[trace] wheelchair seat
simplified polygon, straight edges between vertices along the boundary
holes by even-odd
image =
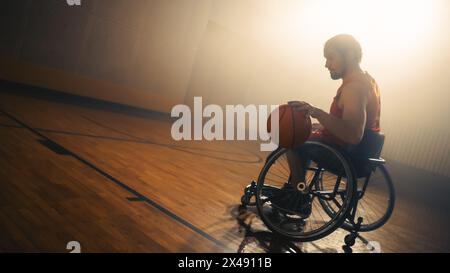
[[[383,164],[386,162],[380,156],[384,143],[385,138],[384,134],[380,132],[376,132],[369,130],[365,130],[362,139],[359,144],[350,146],[348,149],[349,155],[358,177],[359,178],[368,176],[375,167],[381,164]]]

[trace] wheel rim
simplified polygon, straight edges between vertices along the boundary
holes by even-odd
[[[306,185],[310,191],[306,193],[297,194],[290,197],[292,200],[297,199],[298,205],[293,207],[298,210],[291,209],[286,211],[281,207],[276,204],[280,203],[274,197],[278,192],[286,196],[289,189],[286,184],[289,178],[289,169],[286,156],[287,149],[281,149],[267,160],[266,164],[260,174],[257,186],[256,203],[258,210],[260,216],[268,228],[274,232],[287,237],[305,241],[318,239],[327,235],[339,227],[344,221],[349,210],[354,191],[352,175],[351,169],[342,155],[332,148],[321,143],[311,142],[304,143],[306,149],[314,148],[319,148],[338,159],[347,178],[341,180],[337,191],[341,190],[345,193],[340,198],[340,208],[334,215],[329,215],[323,211],[319,200],[325,197],[323,193],[318,193],[316,186],[318,173],[322,173],[327,172],[312,169],[318,167],[318,160],[311,160],[310,169],[306,174]],[[302,204],[307,204],[310,199],[311,212],[308,214],[303,209]],[[297,189],[292,189],[293,193]],[[271,188],[272,194],[269,193]]]
[[[357,183],[358,187],[357,193],[358,197],[363,196],[358,201],[355,219],[362,216],[363,220],[360,231],[370,231],[378,228],[385,224],[391,216],[395,203],[395,193],[392,181],[388,173],[383,165],[379,166],[371,173],[369,181],[364,191],[363,191],[366,178],[359,178]],[[336,213],[335,209],[331,207],[329,201],[322,201],[321,204],[328,215]],[[353,226],[347,219],[342,227],[348,230],[352,228]],[[318,185],[322,186],[321,180]]]

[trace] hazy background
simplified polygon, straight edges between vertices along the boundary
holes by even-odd
[[[377,81],[382,91],[382,130],[387,136],[382,156],[402,163],[450,177],[450,130],[449,126],[450,56],[450,2],[445,0],[346,0],[341,1],[311,0],[156,0],[82,0],[80,7],[69,7],[64,0],[3,0],[0,12],[0,78],[47,87],[67,92],[169,113],[173,105],[181,103],[191,104],[194,96],[202,96],[204,104],[278,104],[294,99],[307,101],[327,111],[340,82],[330,80],[328,71],[324,68],[323,45],[328,38],[339,33],[351,33],[361,42],[363,49],[362,69],[367,70]]]

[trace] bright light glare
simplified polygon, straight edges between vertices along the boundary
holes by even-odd
[[[301,6],[298,6],[296,14],[292,13],[290,24],[302,38],[325,41],[332,36],[341,33],[348,33],[354,35],[362,44],[365,50],[377,55],[382,54],[384,57],[394,56],[400,53],[404,55],[409,52],[416,52],[418,46],[424,45],[432,34],[437,10],[437,1],[429,0],[361,0],[315,0],[301,2]]]

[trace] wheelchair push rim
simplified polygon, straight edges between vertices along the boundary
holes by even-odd
[[[355,219],[362,217],[363,221],[358,231],[365,232],[372,231],[381,227],[388,221],[392,214],[395,204],[395,189],[391,178],[385,166],[383,165],[378,165],[371,173],[368,177],[360,178],[357,184],[361,185],[361,189],[357,189],[357,195],[358,201],[356,209]],[[336,212],[330,207],[328,202],[324,200],[320,200],[321,205],[328,215],[332,215]],[[342,226],[343,229],[350,231],[354,229],[354,225],[347,219]],[[322,181],[316,184],[320,188]],[[368,185],[364,186],[365,182]]]
[[[281,148],[272,153],[267,160],[259,175],[256,190],[256,204],[260,217],[266,226],[273,232],[292,240],[303,241],[312,241],[325,237],[341,226],[344,222],[350,210],[351,205],[356,192],[355,181],[353,177],[352,167],[341,153],[335,149],[322,143],[309,141],[302,145],[306,149],[319,148],[333,156],[338,160],[345,174],[345,181],[340,180],[336,182],[338,186],[334,192],[334,195],[338,194],[341,198],[340,208],[337,213],[330,216],[325,213],[318,200],[319,199],[332,196],[333,192],[326,193],[317,191],[316,185],[318,172],[324,172],[325,170],[318,166],[319,163],[312,161],[307,173],[306,185],[309,191],[305,194],[293,193],[306,204],[310,201],[310,214],[308,215],[303,212],[298,212],[286,211],[277,204],[280,193],[290,193],[291,189],[287,190],[289,178],[289,171],[287,163],[286,154],[289,150]],[[279,192],[272,192],[272,195],[269,194],[270,188],[276,188]],[[284,184],[278,185],[274,182],[275,177],[280,183],[285,182]],[[284,174],[274,172],[280,171],[283,169]],[[316,167],[312,167],[315,163]],[[344,184],[344,188],[340,187]],[[345,194],[341,194],[343,190]]]

